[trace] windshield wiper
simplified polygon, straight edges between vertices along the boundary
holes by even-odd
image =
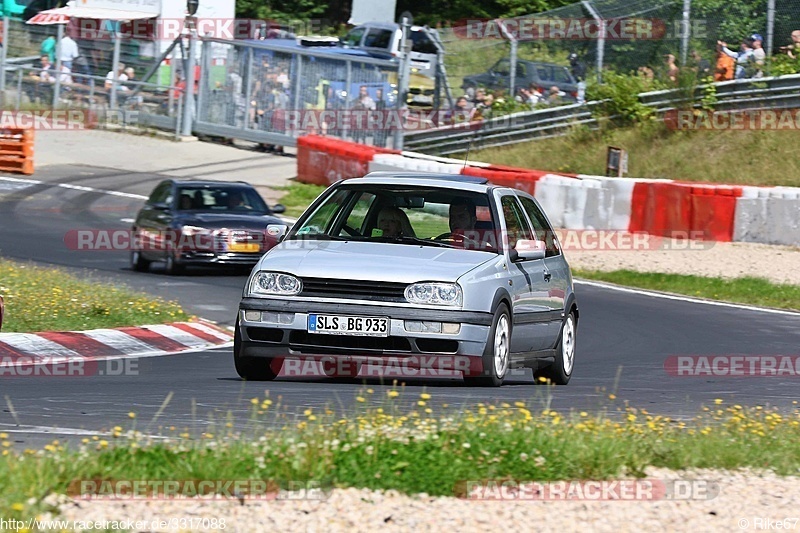
[[[451,248],[457,248],[454,245],[434,240],[423,239],[415,237],[407,236],[399,236],[390,238],[390,242],[409,243],[419,244],[425,246],[429,246]]]

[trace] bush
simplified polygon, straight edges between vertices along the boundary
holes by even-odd
[[[586,95],[587,101],[601,101],[594,114],[600,118],[608,118],[616,125],[626,125],[648,121],[654,116],[654,111],[643,104],[638,97],[640,93],[662,88],[661,84],[647,77],[638,75],[617,73],[613,71],[608,71],[603,74],[603,85],[592,82],[587,86]]]

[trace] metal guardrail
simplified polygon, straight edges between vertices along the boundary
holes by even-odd
[[[565,135],[574,127],[583,126],[596,130],[600,125],[594,114],[602,102],[593,101],[582,104],[576,104],[513,114],[479,122],[467,123],[406,133],[404,141],[404,149],[424,153],[442,155],[465,152],[471,147],[477,149],[504,146],[539,139]],[[719,111],[740,111],[756,109],[773,109],[800,108],[800,74],[785,76],[714,83],[716,101],[712,106]],[[708,86],[700,85],[690,92],[681,88],[643,93],[639,95],[640,101],[660,115],[689,103],[698,106]]]

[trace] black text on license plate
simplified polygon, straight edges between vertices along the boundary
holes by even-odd
[[[373,336],[388,336],[389,332],[389,319],[385,317],[358,317],[334,315],[324,315],[310,314],[308,321],[308,333],[315,333],[350,335]]]

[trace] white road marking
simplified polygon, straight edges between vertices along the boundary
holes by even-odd
[[[230,335],[227,335],[217,330],[202,323],[197,322],[186,324],[193,328],[204,332],[209,335],[211,335],[221,340],[230,341]]]
[[[82,359],[82,356],[78,353],[57,343],[34,334],[18,333],[9,333],[0,335],[0,341],[25,354],[33,356],[44,357],[51,359],[58,358],[73,358]]]
[[[0,180],[11,182],[24,183],[32,185],[41,184],[45,184],[66,189],[88,192],[95,192],[114,196],[144,200],[148,199],[148,196],[141,195],[108,190],[70,184],[50,183],[44,182],[40,180],[31,180],[1,176],[0,175]]]
[[[721,302],[694,298],[687,296],[668,294],[640,289],[636,289],[602,282],[574,279],[574,283],[608,289],[626,293],[641,295],[670,300],[737,309],[751,311],[792,316],[796,318],[800,318],[800,313],[794,311],[766,308],[726,302]]]
[[[135,222],[135,219],[131,218],[121,218],[120,221],[124,223],[131,223]]]
[[[148,325],[142,327],[188,347],[199,348],[199,347],[208,346],[208,342],[187,332],[173,326],[167,325]]]
[[[83,332],[86,336],[125,354],[126,355],[136,355],[142,353],[151,352],[156,348],[122,331],[111,329],[98,329]]]

